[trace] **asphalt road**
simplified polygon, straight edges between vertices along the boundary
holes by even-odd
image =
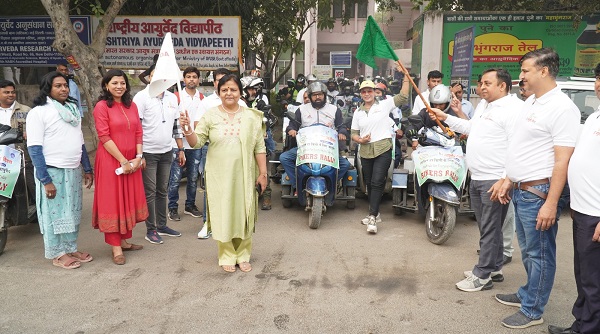
[[[349,210],[340,202],[326,212],[320,229],[312,230],[307,227],[308,215],[299,206],[284,210],[278,197],[281,188],[274,185],[273,211],[260,211],[255,234],[251,273],[225,273],[217,264],[216,241],[195,239],[201,220],[182,214],[181,222],[169,222],[169,226],[184,233],[179,239],[166,237],[163,245],[152,245],[144,240],[145,226],[136,226],[132,242],[144,245],[144,250],[127,254],[127,265],[119,266],[112,264],[110,247],[104,243],[102,234],[91,227],[92,190],[84,189],[84,211],[79,239],[79,249],[91,253],[95,260],[75,270],[66,270],[55,267],[43,255],[43,241],[37,225],[10,228],[8,244],[0,260],[0,333],[546,333],[548,324],[568,325],[572,320],[570,312],[576,293],[572,269],[573,258],[571,220],[564,215],[559,228],[557,277],[544,317],[545,324],[522,330],[509,330],[501,325],[500,320],[518,310],[494,301],[494,293],[514,293],[526,277],[517,247],[513,261],[504,268],[505,281],[488,291],[468,293],[457,290],[454,284],[463,278],[462,271],[471,269],[477,260],[478,230],[475,222],[467,217],[459,217],[454,233],[445,245],[434,245],[426,239],[423,218],[416,215],[393,216],[390,199],[382,202],[382,219],[377,235],[369,235],[360,221],[367,213],[367,200],[357,200],[357,209]],[[202,203],[200,194],[196,203]]]

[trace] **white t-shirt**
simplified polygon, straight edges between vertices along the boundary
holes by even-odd
[[[8,108],[4,108],[0,107],[0,124],[9,125],[10,127],[11,123],[11,119],[14,111],[16,101]]]
[[[302,88],[298,93],[296,97],[296,102],[302,104],[304,103],[304,99],[303,97],[305,92],[307,88]]]
[[[163,154],[172,150],[173,129],[174,123],[179,117],[177,98],[172,92],[165,91],[162,98],[149,96],[149,85],[134,96],[133,101],[137,106],[140,118],[142,122],[143,136],[143,152],[154,154]]]
[[[570,189],[571,208],[581,213],[592,216],[600,217],[600,177],[598,177],[598,166],[600,166],[600,154],[598,154],[598,148],[600,148],[600,108],[596,112],[590,115],[587,119],[584,125],[572,156],[569,163],[568,174],[568,181]]]
[[[414,101],[412,110],[412,114],[415,115],[419,113],[424,107],[425,109],[425,105],[419,96],[417,94]],[[430,90],[429,89],[425,91],[420,93],[427,102],[429,99]]]
[[[77,168],[80,164],[84,140],[81,128],[81,122],[77,126],[73,126],[62,119],[53,103],[49,97],[46,104],[42,106],[37,106],[29,111],[26,119],[27,147],[38,145],[42,145],[46,165],[61,168]]]
[[[487,108],[479,108],[470,120],[462,119],[449,114],[446,122],[453,131],[469,135],[467,143],[467,153],[466,157],[468,166],[473,180],[497,180],[504,177],[506,158],[509,139],[513,135],[517,112],[519,114],[525,103],[521,100],[508,95],[490,103],[486,103]]]
[[[578,136],[581,115],[579,110],[567,95],[560,91],[560,87],[556,87],[538,98],[534,95],[530,96],[525,102],[522,112],[518,113],[514,134],[509,142],[506,166],[507,177],[514,182],[521,182],[538,180],[551,177],[554,166],[554,146],[574,147]]]
[[[202,100],[200,97],[200,93],[197,89],[193,96],[190,96],[185,89],[178,95],[180,96],[179,103],[179,113],[187,111],[190,118],[192,122],[199,121],[200,117],[198,116],[199,112],[199,106]],[[192,149],[192,148],[184,137],[183,141],[183,145],[184,149]],[[172,148],[178,148],[177,144],[174,138],[172,140]]]
[[[351,129],[360,131],[360,136],[363,137],[369,134],[371,135],[370,144],[385,139],[390,139],[392,133],[395,129],[395,122],[388,116],[391,110],[396,107],[393,98],[389,98],[375,103],[371,107],[368,113],[360,108],[355,111],[352,121]]]

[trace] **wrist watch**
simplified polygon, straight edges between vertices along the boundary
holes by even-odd
[[[178,148],[179,152],[184,152],[185,149],[183,148]]]

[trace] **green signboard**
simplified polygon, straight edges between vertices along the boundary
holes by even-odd
[[[422,49],[423,34],[424,20],[424,16],[422,15],[415,20],[413,24],[411,40],[412,40],[412,50],[413,48],[411,63],[411,72],[416,74],[420,73],[421,69]]]
[[[475,26],[475,38],[473,54],[473,67],[471,79],[471,85],[475,85],[477,76],[489,68],[503,68],[509,71],[513,79],[517,81],[520,71],[519,60],[526,53],[544,47],[550,47],[557,51],[560,57],[559,76],[569,76],[594,77],[594,67],[600,62],[600,33],[599,14],[584,18],[578,26],[574,26],[574,15],[570,13],[489,13],[485,14],[468,12],[464,13],[444,13],[444,20],[442,56],[442,73],[451,73],[453,45],[455,33],[471,26]]]

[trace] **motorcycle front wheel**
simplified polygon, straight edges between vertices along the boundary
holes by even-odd
[[[435,244],[440,245],[447,241],[453,232],[456,221],[456,208],[446,202],[439,200],[435,200],[430,204],[434,206],[434,216],[431,220],[431,209],[427,208],[426,221],[426,231],[429,241]]]

